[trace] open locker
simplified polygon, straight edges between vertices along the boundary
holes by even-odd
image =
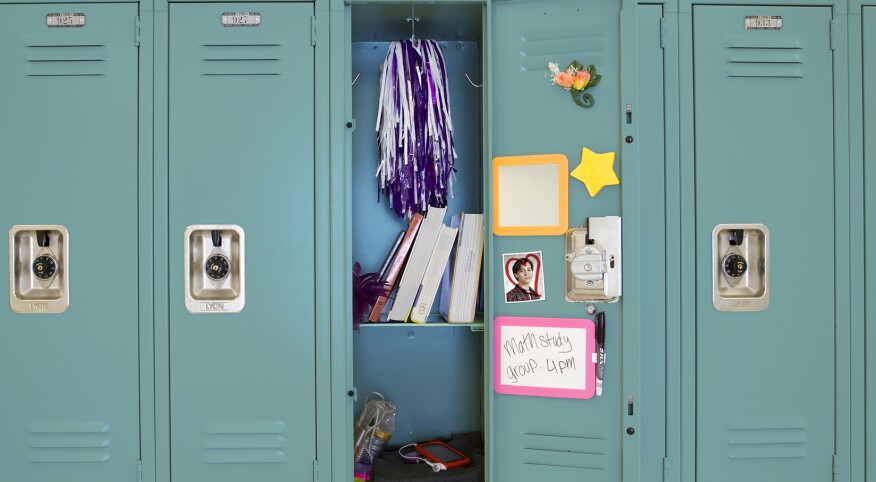
[[[138,51],[134,36],[138,12],[137,3],[95,4],[31,4],[0,4],[0,84],[5,92],[0,118],[0,157],[4,161],[0,181],[0,227],[9,234],[9,255],[0,257],[0,268],[8,282],[8,302],[0,314],[0,380],[4,395],[0,399],[0,454],[0,480],[30,482],[50,480],[84,480],[108,482],[130,479],[141,456],[140,337],[140,306],[150,305],[152,299],[140,298],[141,271],[138,228],[138,119]]]
[[[382,66],[392,41],[435,39],[445,62],[456,153],[454,196],[449,202],[443,224],[450,225],[452,215],[462,213],[484,213],[483,174],[483,118],[484,94],[481,86],[483,75],[483,5],[476,3],[411,3],[388,4],[357,2],[347,7],[351,63],[348,67],[351,81],[352,117],[355,121],[348,163],[352,184],[352,259],[361,265],[363,273],[377,272],[400,232],[408,228],[409,220],[397,216],[389,206],[386,197],[378,194],[378,180],[375,176],[379,156],[376,131]],[[363,321],[352,335],[353,381],[357,394],[354,414],[358,419],[369,392],[377,392],[397,406],[397,420],[389,445],[397,447],[412,442],[446,439],[450,436],[484,431],[484,390],[483,317],[479,312],[474,324],[449,325],[439,313],[440,289],[425,324],[386,322],[392,303],[388,302],[379,322]],[[417,466],[425,476],[432,473],[428,466]],[[475,461],[483,471],[483,456]]]

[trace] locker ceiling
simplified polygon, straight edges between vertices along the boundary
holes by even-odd
[[[414,16],[419,18],[415,30],[416,38],[448,41],[457,40],[473,41],[481,39],[482,20],[481,19],[482,5],[478,4],[437,5],[431,4],[415,5]],[[411,4],[372,4],[372,5],[352,5],[352,42],[390,41],[411,37],[411,24],[405,20],[411,17]]]

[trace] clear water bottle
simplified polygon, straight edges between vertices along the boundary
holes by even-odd
[[[372,436],[369,445],[369,449],[370,459],[376,458],[382,454],[395,429],[396,416],[394,404],[391,412],[386,414],[374,428]]]
[[[366,403],[354,428],[354,463],[371,463],[374,458],[379,456],[384,450],[395,429],[396,419],[396,409],[395,405],[387,401],[379,393],[373,392],[366,398]],[[373,394],[380,399],[368,400]]]

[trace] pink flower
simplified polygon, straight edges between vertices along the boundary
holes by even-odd
[[[576,90],[582,90],[586,87],[589,82],[591,76],[588,71],[583,70],[577,72],[572,83],[571,87]]]

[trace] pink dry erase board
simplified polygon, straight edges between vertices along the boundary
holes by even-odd
[[[493,328],[493,343],[494,391],[502,394],[585,399],[591,398],[595,392],[595,356],[596,346],[594,321],[587,319],[560,318],[517,317],[502,316],[494,319]]]

